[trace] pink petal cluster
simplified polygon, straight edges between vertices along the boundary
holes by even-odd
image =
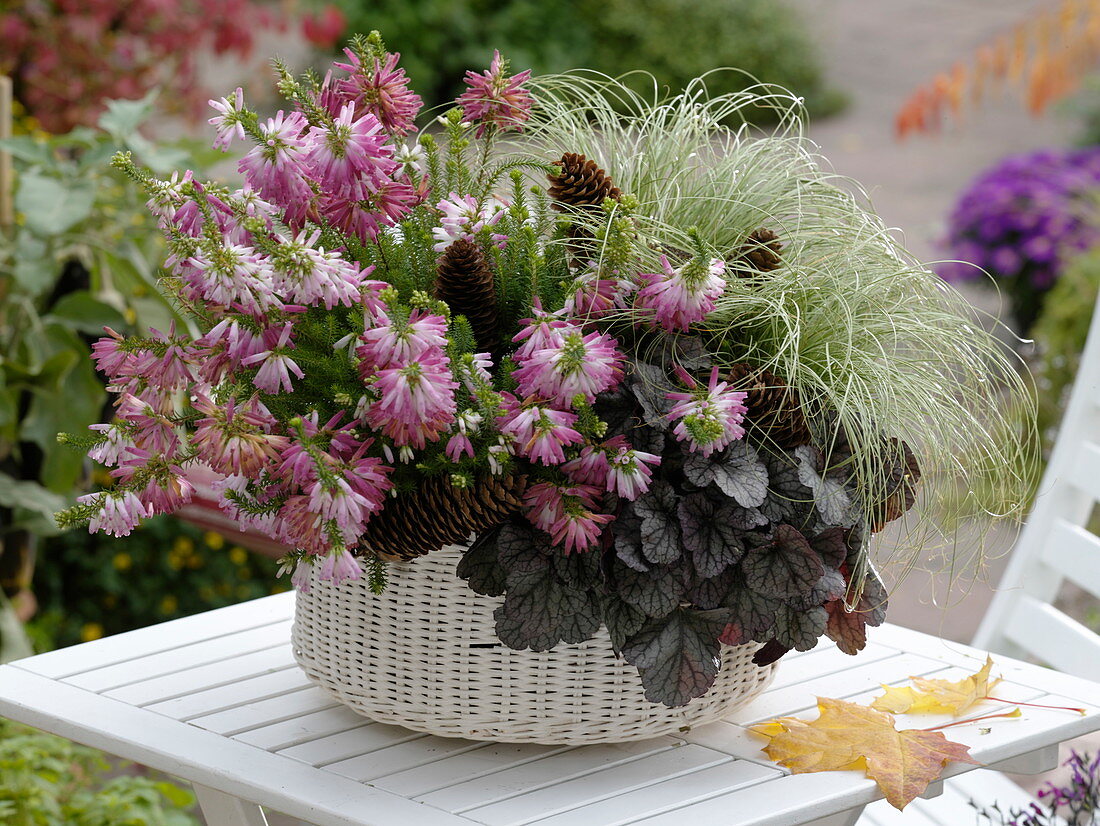
[[[456,101],[463,109],[464,120],[478,125],[477,137],[482,137],[488,128],[493,127],[503,130],[511,129],[520,130],[529,117],[533,102],[529,91],[522,86],[530,78],[530,71],[525,71],[513,76],[507,75],[507,64],[496,50],[489,69],[480,74],[470,71],[466,72],[465,80],[467,89]]]
[[[441,225],[433,228],[432,232],[437,241],[434,247],[435,251],[442,252],[456,240],[462,239],[471,240],[483,229],[495,225],[501,218],[506,205],[498,199],[490,198],[481,203],[471,195],[460,196],[452,191],[447,199],[442,200],[435,205],[441,214]],[[501,241],[505,236],[493,235],[494,240]]]
[[[726,382],[718,382],[718,368],[714,367],[711,373],[708,385],[705,391],[697,387],[695,381],[685,374],[681,377],[693,388],[687,392],[668,393],[666,398],[677,402],[668,415],[669,420],[677,422],[673,431],[679,441],[687,441],[690,449],[708,456],[713,452],[722,450],[731,443],[742,438],[745,433],[742,422],[747,409],[744,404],[747,394],[740,391],[731,390]]]
[[[592,403],[598,394],[618,384],[622,376],[621,364],[624,356],[617,350],[617,342],[608,335],[595,332],[586,335],[575,328],[562,330],[549,341],[547,346],[536,349],[528,347],[523,358],[516,356],[520,367],[512,373],[523,396],[538,394],[559,407],[569,407],[577,396],[583,397],[586,402]]]
[[[322,96],[322,104],[327,106],[332,114],[337,114],[342,102],[353,101],[357,115],[369,113],[375,116],[385,130],[392,135],[402,136],[413,130],[415,119],[422,106],[422,99],[409,88],[405,70],[396,66],[401,55],[388,52],[383,59],[375,58],[364,62],[352,49],[345,49],[347,63],[335,63],[334,68],[346,71],[349,77],[330,83]]]
[[[705,268],[693,261],[677,269],[673,268],[665,255],[660,257],[662,273],[641,275],[648,283],[636,294],[635,307],[653,311],[657,323],[669,331],[687,331],[691,324],[702,321],[715,307],[715,303],[725,289],[725,263],[715,258]]]
[[[599,489],[586,485],[563,487],[547,482],[540,482],[529,487],[524,497],[528,518],[536,527],[550,534],[554,544],[562,546],[566,554],[593,550],[605,526],[614,520],[612,515],[598,512]]]

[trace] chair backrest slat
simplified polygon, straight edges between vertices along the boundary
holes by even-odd
[[[1088,524],[1100,494],[1100,309],[1094,309],[1088,338],[1055,445],[1031,513],[1012,554],[998,590],[973,640],[976,647],[1020,657],[1029,657],[1080,677],[1100,680],[1100,636],[1052,605],[1066,581],[1074,583],[1100,598],[1100,540],[1090,532]]]

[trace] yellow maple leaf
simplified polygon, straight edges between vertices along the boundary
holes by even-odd
[[[926,714],[949,713],[957,716],[987,697],[993,688],[1000,682],[1001,678],[990,681],[990,672],[994,662],[988,655],[985,665],[975,673],[955,682],[946,680],[911,677],[914,686],[894,687],[883,685],[885,693],[873,701],[872,708],[897,714]]]
[[[763,750],[772,760],[796,773],[851,769],[861,769],[879,785],[888,801],[899,810],[924,791],[949,761],[978,764],[969,754],[967,746],[947,739],[942,733],[914,729],[898,731],[891,716],[860,705],[830,698],[818,698],[819,717],[814,722],[785,717],[753,726],[750,730],[770,740]]]

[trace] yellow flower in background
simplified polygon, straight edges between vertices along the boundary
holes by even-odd
[[[122,552],[115,554],[112,561],[115,569],[121,572],[130,570],[132,568],[133,560],[129,553]]]
[[[82,626],[81,631],[81,637],[84,642],[89,642],[101,638],[104,633],[104,629],[99,623],[91,622]]]
[[[160,602],[160,612],[163,614],[170,614],[176,612],[178,609],[178,599],[173,595],[165,595]]]
[[[215,532],[207,532],[202,536],[206,546],[215,551],[220,550],[225,546],[225,539],[222,535]]]
[[[246,564],[248,560],[248,553],[243,547],[235,546],[230,549],[229,554],[230,561],[238,566],[242,566]]]
[[[179,554],[173,551],[168,554],[167,559],[168,565],[174,570],[178,571],[182,569],[186,563],[184,558]]]
[[[182,556],[187,556],[194,552],[194,543],[188,536],[178,536],[173,545],[172,551]]]

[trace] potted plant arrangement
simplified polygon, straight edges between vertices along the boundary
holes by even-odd
[[[1025,441],[998,402],[1023,392],[1019,376],[953,293],[900,249],[876,218],[825,174],[799,132],[798,101],[778,89],[707,98],[704,81],[667,100],[645,101],[614,81],[582,73],[538,79],[510,72],[498,53],[485,73],[470,72],[457,105],[411,141],[420,100],[374,33],[356,40],[327,76],[299,79],[277,66],[288,109],[264,120],[246,107],[241,91],[215,103],[216,146],[246,141],[242,188],[200,182],[187,173],[159,181],[120,155],[115,164],[146,186],[170,246],[168,287],[196,327],[127,339],[108,331],[93,356],[119,396],[115,421],[94,427],[90,456],[113,467],[114,487],[85,497],[59,520],[123,536],[148,514],[173,511],[192,495],[187,468],[202,465],[220,474],[221,505],[234,519],[295,549],[284,561],[299,591],[293,640],[298,663],[322,686],[368,716],[426,731],[484,739],[583,742],[653,736],[714,719],[762,690],[785,651],[810,649],[825,635],[853,654],[885,614],[886,592],[869,560],[869,537],[912,507],[922,478],[930,491],[979,475],[1012,489],[1023,485],[1003,472]],[[779,109],[783,126],[768,138],[723,125],[759,105]],[[907,526],[914,546],[928,541],[935,526],[923,516]]]

